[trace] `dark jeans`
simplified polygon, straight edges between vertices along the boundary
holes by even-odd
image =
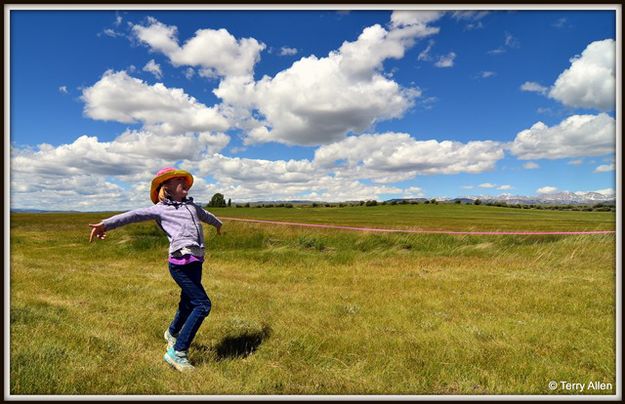
[[[202,269],[202,262],[194,262],[187,265],[178,265],[169,263],[169,270],[172,277],[181,289],[180,300],[177,312],[172,322],[169,327],[170,334],[177,337],[177,341],[173,348],[177,351],[186,351],[189,347],[204,319],[209,313],[211,309],[211,302],[204,289],[201,283]]]

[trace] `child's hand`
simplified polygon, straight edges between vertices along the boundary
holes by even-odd
[[[90,244],[93,240],[94,236],[102,240],[104,240],[106,236],[105,229],[105,227],[101,222],[97,224],[89,224],[90,227],[92,227],[89,240]]]
[[[216,227],[216,229],[217,235],[221,236],[222,235],[221,231],[221,227]]]

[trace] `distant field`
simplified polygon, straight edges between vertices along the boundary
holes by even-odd
[[[363,206],[353,207],[340,207],[249,208],[215,208],[211,211],[219,216],[273,220],[279,220],[304,223],[331,224],[409,229],[465,231],[487,230],[492,231],[532,231],[536,230],[547,231],[570,231],[615,230],[615,212],[590,212],[530,210],[485,206],[446,204],[434,205],[420,204],[418,205],[392,205],[368,207]]]
[[[381,234],[226,222],[225,235],[218,238],[211,227],[204,227],[209,249],[203,282],[213,302],[213,310],[199,332],[189,355],[199,368],[193,374],[181,375],[162,362],[165,344],[161,337],[175,311],[179,293],[166,268],[167,241],[153,223],[135,224],[110,232],[106,241],[88,244],[89,224],[109,215],[99,214],[11,214],[10,393],[15,394],[217,394],[406,394],[425,395],[540,394],[616,394],[615,337],[615,236],[464,236],[412,234]],[[439,205],[392,206],[337,208],[228,208],[212,210],[218,216],[381,227],[463,230],[614,230],[615,213],[536,211],[477,206]],[[610,383],[610,389],[578,391],[547,387],[550,381]]]

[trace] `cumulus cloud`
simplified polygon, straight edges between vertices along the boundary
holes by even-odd
[[[538,188],[536,192],[539,194],[550,194],[558,192],[558,188],[550,186],[546,186],[544,187]]]
[[[456,54],[454,52],[450,52],[450,53],[446,55],[440,56],[438,61],[435,64],[436,67],[444,68],[453,67],[455,58],[456,58]]]
[[[379,121],[401,117],[421,94],[419,88],[403,88],[383,74],[383,62],[388,58],[400,59],[416,40],[439,33],[439,28],[429,25],[442,16],[441,12],[399,11],[392,13],[387,29],[378,24],[365,28],[355,41],[346,41],[336,50],[321,58],[313,55],[301,58],[290,67],[272,77],[266,76],[257,81],[252,77],[253,69],[265,45],[252,38],[237,39],[225,30],[201,29],[181,46],[178,39],[178,27],[166,25],[153,18],[149,18],[146,25],[133,25],[132,30],[136,38],[154,51],[164,53],[175,66],[197,66],[199,76],[220,78],[219,87],[212,92],[224,101],[220,108],[233,124],[242,129],[245,135],[245,144],[276,142],[292,145],[320,145],[339,140],[349,133],[360,133]],[[293,54],[293,49],[282,48],[282,53]]]
[[[110,142],[101,142],[94,136],[81,136],[72,143],[58,146],[43,144],[34,149],[15,150],[12,159],[12,170],[16,172],[53,176],[81,175],[92,174],[114,176],[130,175],[148,169],[157,167],[161,164],[185,159],[192,160],[200,160],[206,156],[222,149],[228,144],[229,137],[223,134],[211,135],[205,133],[170,136],[157,135],[149,132],[128,131]]]
[[[495,188],[496,186],[496,185],[489,183],[484,183],[479,185],[480,188]]]
[[[403,133],[386,133],[378,135],[370,135],[352,136],[333,144],[322,146],[316,150],[314,162],[322,167],[330,167],[342,162],[337,171],[349,175],[361,175],[379,182],[390,182],[413,177],[417,175],[434,174],[479,173],[493,169],[497,161],[504,157],[503,147],[498,142],[486,141],[479,141],[464,143],[449,141],[439,142],[435,140],[418,141]]]
[[[418,187],[410,187],[403,190],[403,197],[406,198],[412,198],[425,197],[425,194],[422,188]]]
[[[528,129],[519,132],[509,147],[512,153],[522,160],[539,159],[558,159],[601,155],[615,152],[615,119],[604,113],[597,115],[575,115],[567,118],[556,126],[549,127],[542,122],[538,122]]]
[[[162,77],[162,72],[160,66],[160,65],[155,62],[153,58],[143,67],[143,71],[149,72],[153,74],[157,79],[161,79]]]
[[[346,134],[362,132],[378,121],[401,117],[422,92],[416,88],[404,88],[381,73],[383,61],[389,58],[402,59],[407,48],[413,45],[415,40],[438,32],[438,28],[426,25],[440,17],[441,13],[401,12],[392,14],[389,30],[377,24],[364,29],[355,41],[343,43],[339,49],[322,58],[314,56],[303,57],[287,69],[280,72],[273,77],[266,76],[257,82],[242,78],[225,78],[214,93],[240,114],[248,111],[248,116],[242,116],[241,124],[247,131],[246,144],[266,142],[276,142],[293,145],[318,145],[330,143],[344,138]],[[258,111],[258,119],[251,119],[251,110]]]
[[[65,85],[58,87],[59,92],[63,94],[68,94],[68,91],[66,86]]]
[[[151,50],[162,53],[168,57],[174,66],[197,66],[201,68],[200,74],[206,77],[222,76],[248,76],[252,74],[254,66],[260,59],[260,53],[267,46],[253,38],[243,38],[238,40],[225,29],[214,30],[210,29],[203,29],[196,31],[194,36],[185,42],[183,46],[178,45],[178,34],[177,27],[166,25],[153,18],[148,18],[148,26],[136,25],[132,26],[132,32],[139,41],[149,46]]]
[[[615,165],[616,164],[612,163],[608,165],[601,165],[597,167],[596,168],[593,172],[596,173],[608,172],[615,171]]]
[[[540,83],[526,81],[526,82],[522,84],[520,88],[521,88],[522,91],[531,92],[536,92],[545,95],[549,89],[546,87],[539,84]]]
[[[188,95],[181,89],[174,88],[170,89],[159,83],[150,86],[141,80],[129,76],[123,71],[119,72],[107,71],[96,84],[83,90],[82,99],[85,103],[84,114],[92,119],[117,121],[127,124],[141,122],[147,131],[169,135],[191,132],[199,132],[226,131],[230,126],[228,121],[216,107],[207,107]]]
[[[338,177],[330,174],[330,170],[319,169],[313,161],[302,160],[277,161],[234,158],[217,154],[198,163],[195,166],[199,174],[209,174],[218,181],[220,189],[226,194],[241,201],[246,201],[264,199],[304,199],[334,201],[353,199],[376,199],[379,195],[387,193],[400,193],[400,188],[376,185],[368,185],[356,179]]]
[[[560,74],[550,91],[549,96],[568,106],[586,108],[593,108],[604,111],[614,110],[615,104],[615,42],[612,38],[600,41],[596,41],[589,44],[581,54],[572,58],[570,67]]]

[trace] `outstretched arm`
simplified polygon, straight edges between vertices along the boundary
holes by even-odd
[[[113,216],[107,219],[102,220],[100,223],[88,225],[92,228],[89,241],[92,243],[94,236],[103,240],[106,236],[105,232],[127,224],[159,218],[157,205],[147,208],[138,209]]]

